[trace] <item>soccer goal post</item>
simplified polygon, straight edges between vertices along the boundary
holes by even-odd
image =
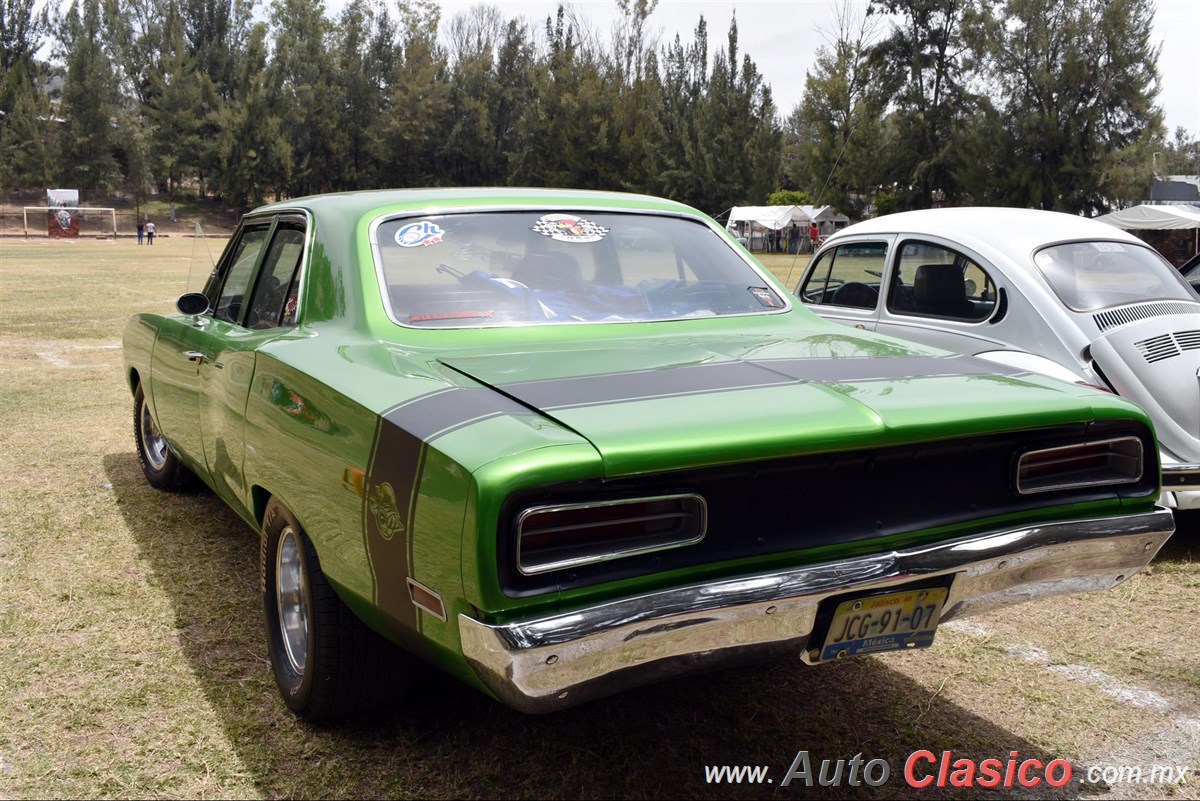
[[[36,231],[45,231],[47,236],[61,238],[76,238],[80,236],[110,236],[115,238],[117,233],[116,209],[111,207],[52,206],[23,206],[23,227],[25,239],[29,237],[31,219]]]

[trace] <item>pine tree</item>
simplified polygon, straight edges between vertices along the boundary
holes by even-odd
[[[67,186],[83,189],[109,189],[120,183],[120,174],[114,154],[119,95],[117,77],[112,60],[104,45],[108,38],[101,7],[101,0],[74,0],[59,24],[59,38],[66,67],[62,92],[61,113],[63,119],[57,151],[60,181]]]

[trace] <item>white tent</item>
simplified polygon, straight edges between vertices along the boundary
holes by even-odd
[[[755,206],[733,207],[730,212],[728,224],[732,225],[737,222],[748,221],[772,230],[779,230],[789,225],[793,222],[808,222],[809,218],[802,212],[798,206],[789,205],[785,206]]]
[[[820,206],[802,205],[798,207],[805,216],[805,222],[814,221],[818,223],[833,223],[835,227],[839,224],[844,225],[849,224],[849,218],[845,215],[840,213],[830,205]]]
[[[1200,228],[1200,207],[1188,205],[1154,205],[1144,204],[1097,217],[1096,220],[1124,229],[1179,229]]]
[[[768,229],[779,230],[793,223],[806,226],[812,222],[823,223],[848,224],[850,218],[838,212],[831,206],[789,205],[787,206],[755,206],[733,207],[730,212],[728,223],[732,224],[744,221],[749,221]]]
[[[832,206],[788,205],[784,206],[756,206],[732,207],[726,227],[730,230],[742,230],[745,244],[753,250],[773,248],[777,244],[795,253],[804,241],[805,249],[813,247],[809,239],[809,224],[816,223],[819,227],[821,235],[827,235],[849,223],[849,218],[835,210]],[[768,232],[782,230],[796,224],[798,228],[791,240],[781,234],[783,240],[776,242]],[[749,223],[749,232],[741,228],[742,223]]]
[[[851,221],[849,217],[830,206],[733,206],[730,210],[730,224],[742,222],[751,222],[771,230],[778,230],[794,223],[806,225],[810,223],[831,223],[844,225]]]

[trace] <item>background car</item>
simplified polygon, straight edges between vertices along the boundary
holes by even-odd
[[[1164,258],[1131,234],[1094,221],[1055,212],[998,208],[951,208],[892,214],[853,225],[834,235],[812,261],[795,290],[802,302],[820,316],[843,324],[981,357],[1002,364],[1101,388],[1137,402],[1149,412],[1161,443],[1164,488],[1176,490],[1166,500],[1182,508],[1200,508],[1200,297]]]
[[[415,686],[418,656],[521,710],[549,711],[678,673],[751,658],[799,653],[809,663],[931,645],[939,621],[1035,597],[1116,586],[1148,562],[1173,530],[1172,514],[1157,506],[1157,451],[1146,414],[1126,401],[983,361],[832,326],[804,310],[708,217],[674,202],[633,195],[539,190],[452,190],[356,193],[297,199],[257,209],[244,219],[203,290],[180,298],[178,315],[137,314],[126,325],[124,348],[138,454],[149,483],[177,490],[199,477],[260,533],[260,573],[269,657],[282,698],[299,715],[320,720],[375,709]]]

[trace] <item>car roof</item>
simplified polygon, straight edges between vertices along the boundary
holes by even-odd
[[[695,208],[661,198],[630,193],[540,188],[476,187],[391,189],[322,194],[291,199],[259,207],[250,213],[257,213],[302,208],[319,214],[323,211],[354,217],[397,211],[448,211],[456,208],[523,207],[556,209],[576,206],[698,214]]]
[[[835,241],[849,235],[903,233],[945,237],[977,250],[997,249],[1010,253],[1029,253],[1049,243],[1080,240],[1107,240],[1143,244],[1139,239],[1122,229],[1090,219],[1059,212],[1001,207],[958,207],[904,212],[882,216],[851,225],[836,234],[830,241]]]

